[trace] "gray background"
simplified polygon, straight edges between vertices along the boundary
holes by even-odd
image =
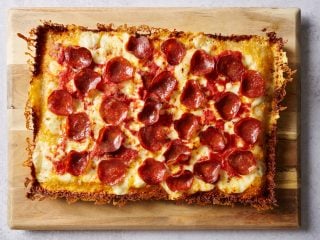
[[[97,240],[102,239],[135,239],[139,240],[150,239],[199,239],[203,240],[212,239],[260,239],[320,239],[320,178],[320,117],[320,35],[320,1],[315,0],[311,1],[288,0],[276,1],[240,0],[224,0],[214,1],[188,0],[184,1],[174,0],[153,1],[143,0],[110,0],[106,1],[82,0],[75,1],[59,0],[43,1],[39,0],[29,1],[9,1],[1,0],[0,5],[1,22],[0,27],[0,44],[1,48],[0,69],[1,73],[0,88],[0,139],[0,225],[0,240],[15,239],[44,239],[48,240],[57,239],[93,239]],[[301,190],[302,202],[302,228],[298,230],[284,230],[224,231],[85,231],[43,232],[10,230],[7,225],[7,126],[6,103],[7,90],[6,81],[6,43],[7,9],[14,7],[69,7],[67,6],[88,7],[136,6],[157,7],[163,6],[172,7],[291,7],[299,7],[302,11],[301,42],[301,93],[302,97],[301,106],[301,158],[302,180]]]

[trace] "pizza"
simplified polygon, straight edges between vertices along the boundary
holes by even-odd
[[[279,104],[285,94],[285,86],[292,73],[287,64],[287,58],[283,48],[283,40],[271,32],[263,36],[249,35],[236,35],[228,36],[200,33],[173,31],[145,26],[136,27],[105,25],[99,24],[96,30],[78,26],[44,23],[31,31],[31,37],[27,39],[30,46],[35,48],[32,76],[26,110],[27,125],[33,132],[33,138],[29,143],[29,157],[25,164],[31,168],[31,176],[27,180],[27,197],[31,199],[64,198],[71,202],[79,200],[109,203],[121,206],[128,201],[149,200],[168,200],[193,204],[221,204],[226,205],[241,204],[250,205],[259,209],[269,209],[276,205],[274,189],[276,132],[277,119],[281,108]]]

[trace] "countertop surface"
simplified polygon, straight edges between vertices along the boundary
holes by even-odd
[[[53,0],[46,2],[39,0],[30,1],[12,1],[1,1],[0,19],[1,17],[0,32],[1,36],[0,40],[1,48],[0,69],[1,73],[0,90],[0,105],[2,114],[0,116],[0,157],[0,240],[13,239],[17,240],[24,239],[44,239],[48,240],[57,239],[79,240],[86,239],[122,239],[135,239],[139,240],[150,239],[199,239],[203,240],[210,239],[269,239],[319,239],[320,231],[320,183],[319,179],[320,171],[320,134],[320,88],[320,73],[319,69],[320,55],[320,16],[318,12],[320,8],[320,1],[301,1],[297,0],[273,1],[244,0],[206,1],[197,0],[173,1],[166,0],[158,1],[137,0],[133,1],[123,0],[119,1],[87,0],[70,1],[66,0]],[[7,10],[14,7],[161,7],[167,7],[297,7],[301,9],[301,33],[300,37],[301,45],[301,207],[302,227],[298,230],[254,230],[232,231],[228,230],[210,231],[92,231],[52,231],[48,232],[32,231],[10,230],[7,224],[7,171],[8,167],[7,152],[7,122],[6,105],[7,101],[6,66],[6,52]]]

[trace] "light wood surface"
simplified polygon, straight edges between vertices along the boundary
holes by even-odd
[[[31,201],[25,198],[24,178],[29,175],[29,170],[21,165],[26,158],[26,137],[32,134],[25,129],[24,108],[30,76],[26,63],[27,58],[24,54],[27,44],[16,36],[18,32],[27,35],[30,29],[38,25],[40,20],[49,20],[64,24],[73,23],[94,28],[96,23],[107,23],[136,25],[145,24],[156,27],[162,27],[187,31],[202,31],[207,33],[238,34],[263,34],[261,30],[265,28],[269,31],[276,31],[278,35],[287,40],[285,48],[289,58],[290,66],[294,69],[299,69],[299,49],[297,40],[300,24],[300,11],[296,9],[246,8],[226,8],[222,9],[202,8],[107,8],[92,9],[66,8],[31,8],[29,9],[13,9],[9,11],[8,53],[7,57],[8,69],[9,160],[9,201],[8,222],[11,228],[17,229],[48,230],[59,229],[63,230],[74,229],[201,229],[270,228],[296,228],[300,226],[299,173],[299,123],[300,83],[298,73],[293,82],[288,85],[286,98],[283,104],[287,106],[286,110],[282,112],[279,124],[277,155],[277,196],[280,206],[271,211],[259,212],[249,207],[237,206],[232,208],[220,206],[206,207],[179,205],[168,202],[142,202],[130,203],[122,208],[105,205],[96,205],[85,202],[79,202],[69,205],[63,200]]]

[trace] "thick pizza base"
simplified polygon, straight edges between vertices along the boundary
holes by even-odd
[[[267,37],[251,36],[224,36],[199,34],[201,39],[214,41],[221,50],[240,50],[252,56],[253,63],[260,66],[260,73],[270,80],[272,92],[266,100],[262,119],[266,127],[265,134],[265,146],[263,150],[263,159],[264,171],[250,182],[250,186],[243,191],[234,193],[222,191],[217,186],[210,190],[180,193],[176,198],[161,186],[144,185],[140,187],[130,186],[126,193],[116,194],[98,182],[83,182],[79,184],[75,181],[62,181],[54,176],[43,181],[40,176],[42,170],[35,164],[33,156],[40,140],[50,142],[50,138],[43,127],[41,122],[45,109],[43,96],[46,88],[43,84],[50,67],[48,56],[48,48],[58,39],[66,38],[72,45],[72,38],[76,39],[82,31],[97,33],[113,33],[144,34],[151,37],[162,36],[184,39],[196,36],[192,33],[173,32],[163,29],[150,28],[146,26],[132,27],[123,26],[116,28],[110,25],[98,25],[98,30],[89,30],[83,27],[67,26],[46,23],[31,32],[33,39],[29,38],[29,45],[35,47],[36,53],[33,64],[33,77],[29,94],[29,99],[26,110],[27,124],[34,134],[33,141],[29,147],[29,159],[25,162],[31,169],[31,177],[25,182],[29,185],[27,197],[31,199],[56,198],[66,198],[70,203],[77,200],[92,201],[99,203],[111,203],[115,205],[123,205],[126,201],[149,200],[172,200],[194,204],[217,204],[230,205],[238,203],[249,204],[259,209],[267,209],[277,205],[274,192],[276,129],[276,124],[279,117],[280,104],[285,94],[285,86],[287,81],[291,79],[292,72],[287,65],[287,59],[283,49],[283,40],[276,37],[274,33],[268,33]]]

